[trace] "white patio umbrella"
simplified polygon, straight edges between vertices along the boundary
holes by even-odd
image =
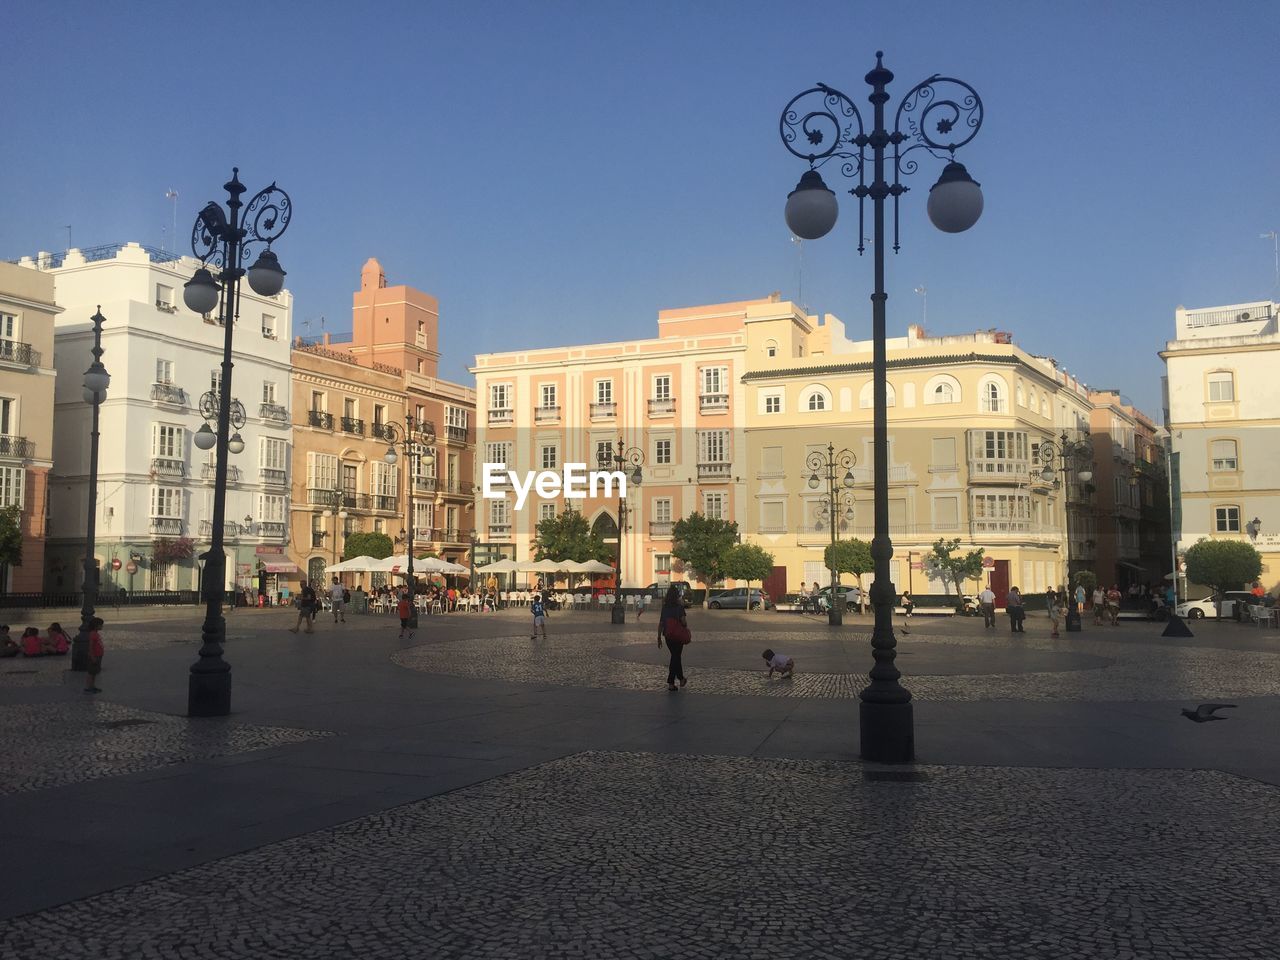
[[[593,561],[583,563],[579,572],[592,573],[613,573],[615,568],[610,565],[599,561]]]
[[[517,564],[517,568],[519,572],[527,572],[554,573],[568,570],[567,564],[573,561],[555,561],[547,559],[539,561],[525,561]]]
[[[513,560],[504,559],[483,566],[477,567],[476,572],[485,574],[512,573],[517,572],[517,565]]]
[[[366,572],[371,569],[369,565],[381,562],[367,555],[363,555],[325,567],[325,573],[362,572]]]
[[[430,557],[421,559],[415,559],[414,563],[415,573],[420,571],[429,573],[452,574],[467,573],[469,568],[435,557]]]

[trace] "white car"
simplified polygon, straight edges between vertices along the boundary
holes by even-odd
[[[1176,608],[1177,615],[1182,618],[1199,619],[1207,617],[1214,617],[1218,616],[1217,605],[1213,596],[1197,600],[1185,601],[1178,604]],[[1223,619],[1229,619],[1234,617],[1235,603],[1240,602],[1247,604],[1253,599],[1247,591],[1228,591],[1224,596],[1221,602],[1221,615]]]

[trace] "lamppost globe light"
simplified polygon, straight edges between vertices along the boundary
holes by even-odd
[[[640,486],[642,482],[642,470],[637,466],[634,471],[631,477],[631,481],[635,486]]]
[[[975,224],[983,212],[984,202],[979,184],[971,178],[962,163],[951,161],[943,170],[937,183],[931,188],[927,205],[927,213],[930,219],[939,230],[949,233],[965,232]]]
[[[388,446],[387,450],[383,458],[386,463],[391,464],[396,463],[398,456],[393,446]]]
[[[212,312],[218,303],[220,288],[209,270],[204,267],[200,267],[189,281],[185,282],[183,296],[185,304],[194,312],[203,315]]]
[[[846,473],[843,479],[843,483],[845,487],[850,488],[855,485],[855,479],[850,468]]]
[[[206,422],[193,436],[193,442],[198,449],[205,450],[211,449],[215,446],[217,438],[216,435]]]
[[[253,521],[252,515],[247,514],[243,521],[245,525],[251,525]]]
[[[808,482],[808,486],[812,489],[817,489],[819,485],[819,479],[816,472],[809,477]]]
[[[1081,470],[1078,474],[1078,478],[1081,482],[1086,483],[1090,482],[1093,477],[1093,472],[1090,470]]]
[[[86,387],[83,391],[83,398],[85,402],[91,405],[95,405],[105,399],[105,391],[96,392]]]
[[[262,252],[254,263],[247,269],[247,277],[250,287],[259,295],[268,297],[277,295],[283,287],[285,275],[276,255],[268,248]]]
[[[245,443],[241,435],[237,432],[229,439],[227,447],[230,453],[237,454],[243,451],[245,447]]]
[[[786,222],[791,232],[801,239],[810,240],[824,237],[834,226],[838,216],[838,205],[834,192],[827,187],[817,171],[810,169],[803,174],[796,188],[788,196],[784,214]]]
[[[105,392],[110,383],[110,376],[100,361],[96,361],[84,372],[83,383],[85,388],[92,392]]]
[[[341,519],[346,519],[349,515],[347,510],[343,509],[338,511],[338,517]]]

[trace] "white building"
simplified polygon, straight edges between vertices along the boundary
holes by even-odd
[[[79,585],[88,498],[90,407],[83,398],[82,376],[92,359],[92,316],[99,306],[104,317],[102,360],[112,378],[102,407],[96,542],[104,589],[114,585],[132,589],[198,589],[198,555],[208,549],[213,511],[214,451],[201,451],[191,440],[202,424],[199,399],[219,382],[225,329],[216,317],[195,315],[183,305],[183,286],[199,265],[197,261],[131,243],[24,259],[18,264],[53,274],[59,314],[55,330],[55,364],[59,374],[55,397],[54,466],[50,481],[46,590],[75,589]],[[271,298],[259,297],[243,282],[233,358],[232,396],[240,400],[247,414],[243,452],[231,456],[225,519],[227,581],[247,585],[260,563],[284,562],[287,531],[291,431],[289,410],[292,295],[286,290]],[[195,550],[191,558],[167,564],[156,561],[156,549],[189,537]],[[141,558],[130,574],[130,557]]]
[[[1165,394],[1166,422],[1172,441],[1174,493],[1174,534],[1180,552],[1203,538],[1249,539],[1263,556],[1263,585],[1274,591],[1280,576],[1280,452],[1280,330],[1276,325],[1280,306],[1270,300],[1191,310],[1179,307],[1176,312],[1176,336],[1159,355],[1166,361]]]

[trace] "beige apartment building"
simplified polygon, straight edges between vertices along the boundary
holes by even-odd
[[[0,593],[41,591],[44,579],[48,476],[53,462],[54,360],[54,316],[62,311],[55,304],[54,277],[8,263],[0,263],[0,508],[18,506],[22,536],[22,564],[0,567]]]
[[[430,551],[453,562],[468,563],[472,540],[475,390],[439,378],[440,320],[437,298],[405,285],[389,286],[380,263],[372,257],[362,268],[360,289],[353,296],[353,330],[350,340],[296,341],[294,352],[294,396],[297,427],[294,452],[293,561],[310,579],[342,555],[345,535],[359,530],[388,533],[398,550],[406,549],[411,522],[415,554]],[[436,440],[413,451],[406,461],[404,446],[397,446],[397,463],[385,462],[389,441],[405,427],[407,417],[429,426]]]

